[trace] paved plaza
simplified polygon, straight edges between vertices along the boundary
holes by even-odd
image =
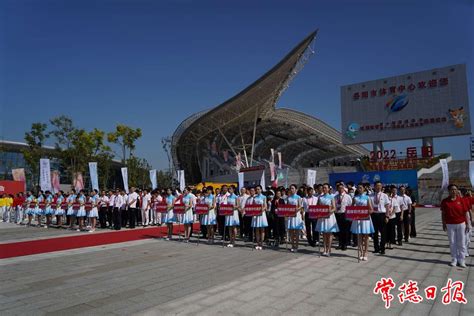
[[[137,315],[213,315],[222,314],[250,315],[367,315],[394,314],[415,315],[474,315],[474,282],[472,257],[467,258],[468,269],[448,267],[450,257],[446,234],[441,230],[439,209],[417,209],[418,237],[407,244],[388,251],[384,257],[370,254],[368,262],[357,262],[355,249],[334,252],[330,258],[319,257],[314,248],[303,246],[298,254],[289,253],[285,249],[254,251],[250,247],[222,248],[220,244],[210,245],[151,239],[0,260],[0,315],[99,315],[104,314]],[[0,242],[72,233],[65,231],[2,225],[0,229]],[[468,304],[454,303],[443,305],[441,288],[445,286],[448,279],[465,282],[464,292]],[[407,302],[400,304],[398,300],[398,287],[410,280],[417,281],[423,301],[418,304]],[[375,283],[383,278],[391,277],[397,286],[391,292],[394,297],[391,308],[385,309],[381,296],[372,294]],[[432,284],[438,287],[436,300],[426,300],[423,290]]]

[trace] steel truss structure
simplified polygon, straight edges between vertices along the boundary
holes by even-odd
[[[308,167],[334,157],[357,157],[368,154],[367,150],[360,146],[344,146],[341,142],[341,133],[318,119],[306,114],[288,109],[274,107],[282,94],[289,86],[292,80],[304,66],[308,60],[314,53],[313,45],[317,34],[317,29],[301,42],[275,66],[256,81],[235,96],[213,109],[197,113],[187,118],[178,127],[171,138],[171,153],[175,168],[185,170],[187,182],[196,183],[210,176],[207,172],[208,166],[202,165],[210,155],[210,144],[214,144],[220,150],[228,150],[233,160],[237,154],[241,154],[245,166],[252,166],[270,158],[271,147],[281,152],[285,164],[295,168]],[[221,172],[236,173],[237,169],[213,158],[213,163],[219,167]]]

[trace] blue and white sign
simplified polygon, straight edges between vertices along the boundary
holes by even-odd
[[[368,183],[372,186],[376,181],[380,181],[384,185],[394,185],[398,187],[402,185],[406,187],[410,187],[413,191],[417,191],[418,187],[417,178],[417,170],[401,170],[399,171],[379,171],[361,172],[339,173],[333,173],[329,174],[330,184],[334,187],[336,182],[341,181],[345,183],[352,181],[356,185],[359,183]]]

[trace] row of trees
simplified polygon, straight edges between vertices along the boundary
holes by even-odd
[[[107,133],[95,127],[91,132],[74,126],[72,119],[63,115],[54,118],[49,121],[49,125],[44,123],[33,123],[30,131],[25,134],[25,140],[29,148],[23,151],[25,161],[29,168],[27,172],[35,185],[39,183],[39,158],[57,158],[62,168],[67,174],[65,178],[71,183],[76,173],[81,172],[88,180],[88,163],[94,161],[98,163],[99,179],[101,188],[109,188],[115,185],[113,180],[121,179],[115,183],[119,188],[122,184],[119,168],[113,166],[121,165],[128,167],[129,185],[137,187],[150,187],[149,172],[151,167],[147,160],[134,155],[136,141],[143,135],[140,128],[134,128],[121,124],[116,126],[115,131]],[[169,172],[159,171],[157,176],[160,186],[166,186],[171,185],[171,176]],[[54,142],[55,148],[54,152],[46,151],[43,147],[47,140]],[[120,148],[120,155],[116,155],[111,145]],[[116,156],[120,157],[120,163],[113,160]]]

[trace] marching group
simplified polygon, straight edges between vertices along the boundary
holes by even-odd
[[[80,231],[95,232],[98,219],[99,228],[119,230],[123,227],[134,228],[138,226],[167,225],[167,240],[172,239],[174,225],[184,224],[184,241],[188,243],[193,234],[193,223],[200,223],[199,235],[213,244],[216,233],[228,242],[227,247],[234,247],[238,234],[242,240],[255,242],[255,250],[262,250],[264,245],[277,248],[284,242],[291,244],[290,252],[297,252],[300,238],[306,239],[310,246],[322,246],[322,255],[329,257],[332,250],[333,235],[337,235],[340,251],[346,251],[348,246],[357,247],[359,260],[368,261],[368,238],[373,240],[374,253],[383,254],[395,244],[401,245],[416,236],[415,219],[415,202],[409,188],[392,186],[384,187],[381,182],[376,182],[373,187],[369,185],[337,182],[335,191],[328,183],[312,186],[268,188],[264,193],[261,186],[240,188],[240,194],[234,186],[224,185],[220,188],[206,187],[199,191],[186,186],[182,193],[179,189],[138,190],[132,187],[127,194],[124,190],[104,191],[100,193],[96,190],[89,192],[71,190],[68,195],[62,191],[55,193],[39,191],[35,196],[32,192],[0,197],[0,219],[27,226],[52,227],[62,227]],[[441,202],[443,229],[448,231],[452,260],[451,265],[465,267],[464,259],[468,254],[471,230],[473,198],[469,189],[462,192],[454,185],[449,185],[449,196]],[[345,209],[350,206],[361,206],[367,210],[367,218],[349,219]],[[325,206],[329,216],[313,219],[309,211],[313,206]],[[294,205],[294,215],[278,216],[281,205]],[[249,206],[257,206],[257,213],[251,215]]]

